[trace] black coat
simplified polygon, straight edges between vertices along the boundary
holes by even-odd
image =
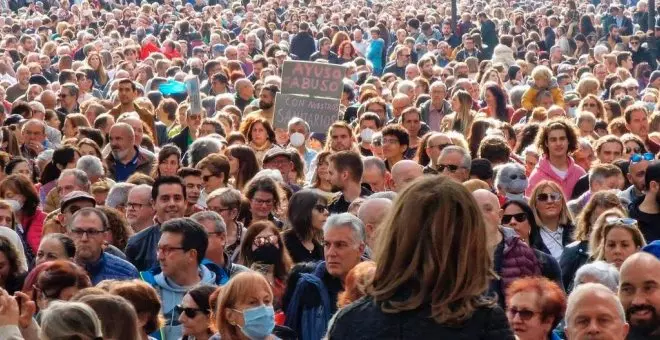
[[[176,145],[181,150],[181,154],[183,155],[187,152],[188,148],[188,140],[190,132],[189,131],[189,127],[186,127],[177,134],[169,139],[168,143],[172,143]]]
[[[301,32],[294,36],[291,42],[290,48],[290,52],[298,56],[299,60],[308,61],[310,57],[316,50],[315,40],[309,33],[305,32]]]
[[[561,256],[559,264],[561,268],[562,280],[564,284],[564,287],[567,293],[571,292],[573,288],[573,282],[578,269],[589,261],[588,245],[589,241],[577,241],[567,246],[566,246]]]
[[[340,310],[331,324],[327,336],[329,340],[370,339],[460,339],[464,340],[475,339],[484,339],[511,340],[515,339],[504,312],[499,306],[482,307],[477,309],[469,319],[459,326],[451,326],[436,323],[430,316],[431,312],[429,303],[423,304],[421,309],[398,313],[384,313],[371,297],[365,297]]]

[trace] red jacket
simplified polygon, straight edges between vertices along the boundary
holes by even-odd
[[[149,57],[150,54],[156,52],[160,52],[160,49],[154,43],[150,42],[142,46],[142,47],[140,51],[140,60],[144,60]]]
[[[42,234],[43,227],[46,215],[38,206],[34,215],[30,216],[23,216],[20,222],[22,227],[24,231],[27,231],[26,235],[26,239],[29,245],[35,254],[38,250]]]

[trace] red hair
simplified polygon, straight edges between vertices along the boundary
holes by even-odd
[[[506,290],[507,305],[509,304],[512,297],[519,293],[534,292],[539,296],[539,303],[542,317],[546,319],[550,317],[554,318],[552,328],[554,329],[563,318],[567,304],[567,299],[564,292],[555,282],[551,281],[544,277],[526,277],[514,281]]]
[[[367,288],[372,284],[376,269],[376,263],[372,261],[366,261],[360,263],[350,270],[347,275],[345,281],[345,290],[339,293],[337,305],[340,309],[367,294]]]
[[[340,57],[343,57],[344,55],[344,49],[346,45],[352,46],[351,47],[351,54],[348,56],[347,57],[353,58],[357,56],[357,54],[350,40],[345,40],[339,44],[337,51],[337,55]]]

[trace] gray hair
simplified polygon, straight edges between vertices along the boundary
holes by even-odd
[[[380,174],[385,175],[385,174],[387,170],[385,162],[381,159],[377,157],[373,156],[369,156],[363,159],[363,166],[366,171],[367,168],[371,168],[373,167],[378,169],[380,173]]]
[[[402,93],[404,94],[412,90],[414,90],[415,86],[415,84],[413,81],[409,80],[404,80],[399,83],[397,89],[397,93]]]
[[[59,338],[68,338],[74,336],[83,336],[86,338],[97,338],[102,336],[102,330],[101,323],[95,311],[87,304],[80,302],[72,302],[54,301],[42,312],[40,338],[58,339]]]
[[[529,87],[525,85],[517,85],[519,86],[515,86],[509,91],[509,95],[513,108],[517,109],[522,107],[522,99],[523,95],[525,92]]]
[[[68,89],[71,93],[72,96],[77,98],[78,97],[80,92],[79,88],[76,84],[72,83],[66,83],[61,85],[61,89],[63,88]]]
[[[81,170],[77,169],[66,169],[61,171],[58,181],[59,180],[67,176],[74,176],[76,184],[85,191],[88,192],[90,188],[91,184],[89,178],[85,172]]]
[[[129,183],[118,183],[112,187],[108,193],[105,203],[105,205],[111,208],[116,208],[120,206],[125,206],[127,202],[129,193],[135,186],[135,184]]]
[[[213,211],[204,211],[198,212],[189,217],[201,224],[204,221],[211,221],[214,225],[213,229],[215,233],[224,234],[226,233],[226,225],[223,219],[217,212]]]
[[[594,261],[594,262],[586,264],[581,267],[576,271],[573,283],[574,287],[580,286],[584,277],[591,277],[597,280],[601,284],[609,288],[612,292],[617,293],[620,279],[620,274],[616,267],[603,261]]]
[[[105,172],[103,166],[103,164],[99,158],[95,156],[91,155],[87,155],[80,157],[76,165],[76,169],[82,170],[86,173],[88,177],[97,176],[99,177],[104,176]]]
[[[363,222],[359,218],[352,214],[348,213],[341,213],[339,214],[334,214],[329,216],[326,221],[323,227],[324,233],[327,233],[329,230],[341,227],[348,227],[352,229],[354,242],[358,244],[364,243],[366,239],[366,235],[365,228]]]
[[[292,127],[298,125],[303,125],[305,130],[305,134],[309,134],[310,130],[310,126],[309,125],[306,121],[301,118],[297,117],[294,117],[289,120],[287,127],[288,131],[291,131]]]
[[[570,295],[568,296],[566,312],[565,314],[566,328],[571,327],[572,318],[571,317],[576,307],[582,304],[581,299],[584,294],[590,294],[601,293],[604,295],[608,295],[614,303],[618,314],[622,322],[626,323],[625,311],[617,295],[604,285],[597,283],[586,283],[576,287]]]
[[[461,155],[463,159],[462,162],[462,166],[467,169],[469,170],[471,167],[471,156],[466,150],[461,147],[457,146],[447,146],[447,147],[443,149],[439,157],[440,158],[441,158],[451,153],[457,153]]]
[[[369,196],[369,199],[376,198],[384,198],[394,202],[397,196],[397,193],[393,191],[381,191],[383,192],[378,192],[373,194]]]
[[[214,199],[220,199],[220,203],[224,206],[228,208],[239,208],[241,203],[242,195],[240,191],[236,189],[232,188],[220,188],[211,192],[205,201],[208,202]]]
[[[231,100],[231,105],[234,105],[235,103],[235,97],[230,93],[225,93],[215,96],[215,103],[217,106],[217,103],[223,100]]]
[[[581,147],[587,149],[593,150],[593,147],[589,139],[582,137],[583,138],[578,138],[577,144]]]
[[[189,146],[188,153],[188,166],[195,167],[197,163],[207,156],[211,154],[220,152],[223,147],[222,142],[218,139],[205,136],[196,140]]]

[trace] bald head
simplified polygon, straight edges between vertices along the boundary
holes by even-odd
[[[498,197],[490,191],[483,189],[477,189],[472,193],[481,211],[485,221],[489,235],[494,235],[500,231],[498,231],[502,216],[502,210],[500,207]]]
[[[650,338],[654,335],[660,333],[660,260],[650,253],[643,252],[639,252],[632,255],[625,260],[620,269],[620,281],[619,298],[622,304],[632,332],[641,336],[640,338]]]
[[[413,161],[409,160],[403,160],[398,162],[393,166],[391,171],[393,183],[394,191],[398,193],[402,191],[406,186],[417,178],[423,176],[423,167],[419,164]]]
[[[357,214],[359,219],[364,223],[367,236],[367,244],[370,248],[374,247],[375,243],[377,227],[382,221],[387,214],[382,213],[390,210],[393,204],[392,201],[385,198],[369,198],[363,202],[359,209]]]

